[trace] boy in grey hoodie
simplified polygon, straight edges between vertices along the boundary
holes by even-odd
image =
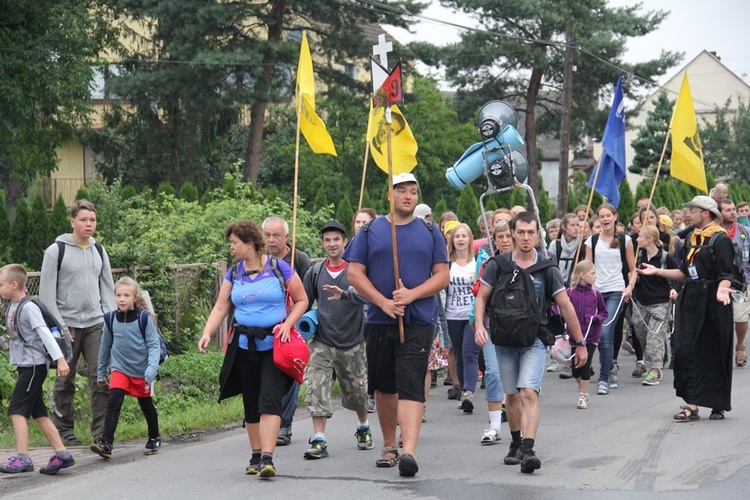
[[[86,200],[79,200],[71,208],[71,225],[74,233],[61,235],[45,250],[40,281],[40,299],[67,329],[73,339],[73,357],[70,363],[70,374],[55,380],[54,392],[55,424],[66,445],[82,445],[81,441],[74,435],[74,412],[75,378],[79,356],[83,355],[86,360],[91,396],[92,418],[91,433],[95,442],[104,432],[104,421],[108,399],[108,388],[98,386],[96,370],[103,326],[104,311],[115,310],[114,285],[109,259],[105,250],[92,237],[96,227],[96,210],[93,204]]]

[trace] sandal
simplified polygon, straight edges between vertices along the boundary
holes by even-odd
[[[681,411],[677,414],[673,416],[673,419],[679,422],[694,421],[700,419],[699,412],[699,407],[693,408],[686,406],[681,406]]]
[[[747,359],[746,350],[745,346],[741,346],[736,348],[736,352],[735,361],[737,367],[745,367],[747,363]]]
[[[712,409],[711,413],[709,417],[710,420],[721,420],[725,419],[724,410]]]
[[[379,468],[391,468],[397,465],[399,459],[399,455],[397,447],[391,447],[387,446],[382,449],[380,457],[376,461],[376,466]]]

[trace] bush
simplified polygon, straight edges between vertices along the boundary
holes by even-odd
[[[179,198],[187,202],[197,202],[199,198],[198,190],[194,183],[188,181],[183,183],[180,189]]]

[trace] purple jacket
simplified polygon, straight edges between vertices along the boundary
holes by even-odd
[[[608,317],[608,312],[602,295],[598,290],[593,290],[591,285],[580,283],[574,288],[569,288],[566,291],[576,312],[579,323],[587,344],[592,343],[599,343],[601,336],[602,324]],[[568,330],[571,346],[576,345],[569,329]],[[593,321],[587,337],[586,332],[593,316]]]

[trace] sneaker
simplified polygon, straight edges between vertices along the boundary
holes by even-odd
[[[609,387],[607,382],[600,381],[598,384],[597,393],[599,395],[605,395],[609,394]]]
[[[357,445],[358,449],[363,450],[370,450],[374,448],[374,443],[372,439],[370,427],[366,426],[367,427],[358,427],[355,433],[355,437],[357,438]]]
[[[573,377],[571,368],[567,366],[563,366],[559,374],[559,378],[564,379],[570,379]]]
[[[277,473],[272,460],[273,459],[267,458],[266,459],[262,459],[259,465],[259,469],[258,476],[261,478],[268,479],[276,477]]]
[[[608,377],[608,385],[610,389],[618,388],[618,375],[617,377],[619,367],[615,363],[612,368]]]
[[[642,361],[638,361],[636,364],[635,368],[632,373],[632,377],[637,378],[638,378],[642,377],[647,370],[645,363]]]
[[[277,438],[276,446],[286,446],[291,444],[291,435],[279,435]]]
[[[493,445],[500,442],[501,438],[500,434],[498,430],[493,428],[485,430],[480,443],[482,445]]]
[[[81,440],[74,435],[62,438],[62,440],[63,444],[67,447],[78,446],[82,446],[83,444]]]
[[[558,370],[559,364],[556,360],[553,359],[550,364],[546,369],[547,372],[554,372]]]
[[[430,370],[430,374],[431,380],[430,387],[437,387],[437,370]]]
[[[75,460],[69,452],[67,457],[63,459],[56,454],[51,457],[47,465],[39,470],[40,473],[48,475],[53,475],[58,473],[62,469],[71,467],[75,464]]]
[[[635,350],[632,344],[629,339],[623,341],[621,345],[622,349],[623,349],[630,354],[635,354]]]
[[[503,459],[504,464],[509,465],[515,465],[520,464],[523,457],[522,448],[522,442],[511,442],[509,448],[508,454]]]
[[[460,399],[461,391],[459,387],[460,386],[451,386],[453,387],[449,388],[447,392],[449,401],[450,400],[458,400]]]
[[[462,396],[461,403],[461,409],[466,413],[472,413],[474,408],[473,397],[473,391],[464,391]]]
[[[647,386],[655,386],[660,384],[661,375],[660,371],[659,373],[649,372],[642,382],[642,385]]]
[[[257,475],[259,471],[261,459],[261,455],[257,454],[252,457],[247,468],[245,472],[248,475]]]
[[[521,463],[520,469],[522,473],[532,473],[536,470],[541,468],[541,461],[536,455],[533,449],[523,452],[523,457],[520,463]]]
[[[162,441],[160,436],[155,438],[149,438],[145,446],[144,455],[152,455],[157,453],[160,447]]]
[[[0,467],[0,472],[5,473],[9,473],[13,474],[17,473],[30,472],[34,470],[33,461],[30,459],[27,461],[17,456],[13,456],[8,459],[8,464]]]
[[[367,413],[375,413],[376,409],[375,405],[375,401],[374,397],[370,397],[368,405]]]
[[[453,386],[454,384],[452,379],[450,375],[444,379],[443,385],[446,386]]]
[[[304,459],[316,459],[325,458],[329,456],[327,449],[327,443],[324,439],[320,438],[316,438],[308,442],[311,446],[304,454]]]
[[[577,407],[579,409],[587,409],[589,399],[588,394],[583,393],[579,393],[579,397]]]
[[[399,461],[399,475],[403,477],[411,477],[415,476],[419,469],[418,465],[412,453],[405,453],[400,456]]]
[[[99,440],[90,446],[90,450],[102,457],[106,459],[110,459],[112,455],[112,444],[106,442]]]

